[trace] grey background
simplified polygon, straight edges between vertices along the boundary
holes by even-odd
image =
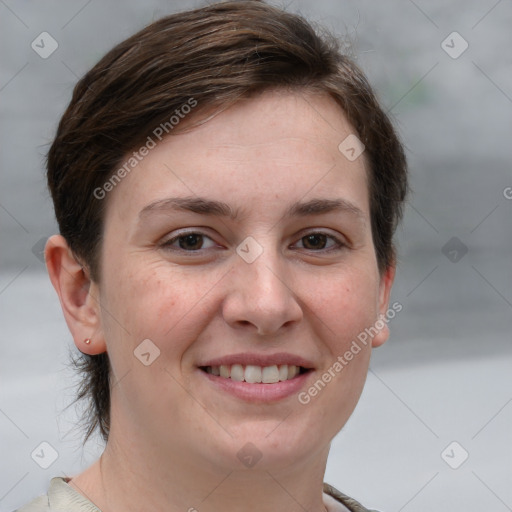
[[[391,340],[374,352],[365,392],[353,416],[333,444],[325,480],[369,506],[385,511],[512,510],[512,352],[511,343],[512,273],[511,256],[512,174],[512,1],[411,0],[381,1],[294,0],[286,5],[349,40],[352,52],[373,83],[384,106],[390,111],[407,148],[413,189],[398,236],[400,261],[392,300],[403,303],[403,310],[391,323]],[[73,374],[66,367],[71,338],[42,262],[32,253],[35,244],[56,231],[51,202],[45,187],[44,157],[76,80],[115,44],[161,15],[204,4],[198,1],[53,1],[35,2],[0,0],[0,105],[1,153],[0,220],[1,224],[0,285],[1,344],[0,375],[0,511],[11,511],[46,489],[51,476],[74,474],[91,464],[102,450],[96,439],[82,449],[73,408],[65,409],[73,397]],[[30,456],[43,440],[53,446],[59,455],[51,467],[42,470]],[[50,33],[60,46],[48,59],[42,59],[30,46],[42,31]],[[455,30],[470,44],[467,50],[455,60],[440,45]],[[464,449],[470,456],[457,470],[446,464],[459,462]],[[461,445],[452,451],[442,452],[453,440]],[[459,240],[445,247],[454,236]]]

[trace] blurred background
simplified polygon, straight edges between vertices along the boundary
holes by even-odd
[[[372,82],[384,107],[391,114],[407,148],[413,190],[397,237],[400,261],[392,298],[404,307],[391,323],[391,339],[374,352],[366,386],[354,415],[333,442],[325,480],[366,505],[383,511],[512,511],[512,179],[512,1],[370,0],[293,0],[278,4],[326,27],[347,41],[351,52]],[[88,0],[50,1],[0,0],[0,145],[0,221],[1,225],[0,268],[0,512],[9,512],[46,490],[51,477],[76,474],[93,462],[103,450],[97,437],[83,447],[72,406],[75,379],[68,367],[68,351],[73,344],[40,254],[46,238],[57,231],[44,176],[44,158],[76,81],[114,45],[157,18],[173,12],[203,5],[200,1],[127,0],[123,2]]]

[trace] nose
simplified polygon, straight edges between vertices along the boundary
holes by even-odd
[[[303,311],[298,302],[291,273],[284,262],[280,261],[279,254],[272,255],[265,251],[254,262],[248,263],[241,258],[236,261],[235,267],[229,274],[228,292],[223,304],[223,315],[226,322],[233,328],[253,330],[261,335],[274,335],[280,333],[285,328],[298,324],[303,316]]]

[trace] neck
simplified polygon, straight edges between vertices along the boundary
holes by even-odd
[[[258,470],[258,464],[251,469],[233,465],[233,468],[216,466],[206,459],[197,460],[189,453],[180,453],[179,445],[171,454],[138,436],[130,437],[138,442],[128,442],[129,437],[115,437],[116,432],[111,430],[108,444],[100,459],[86,471],[73,479],[70,484],[91,501],[103,512],[115,512],[119,510],[138,512],[142,510],[149,512],[165,510],[169,512],[212,512],[216,511],[233,512],[243,510],[249,512],[273,512],[280,509],[289,512],[326,512],[323,502],[323,480],[329,445],[306,460],[279,467],[263,466]]]

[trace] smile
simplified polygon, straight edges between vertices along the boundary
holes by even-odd
[[[199,375],[206,379],[213,388],[222,394],[226,394],[247,403],[269,404],[295,396],[306,387],[307,382],[314,373],[314,369],[290,364],[280,364],[260,366],[249,364],[234,363],[230,365],[215,365],[199,366],[197,370]]]
[[[239,382],[246,382],[252,384],[273,384],[293,379],[298,375],[308,371],[307,369],[299,366],[285,364],[279,365],[263,366],[235,364],[231,365],[225,365],[200,367],[200,369],[211,375],[218,376],[225,379],[229,379]]]

